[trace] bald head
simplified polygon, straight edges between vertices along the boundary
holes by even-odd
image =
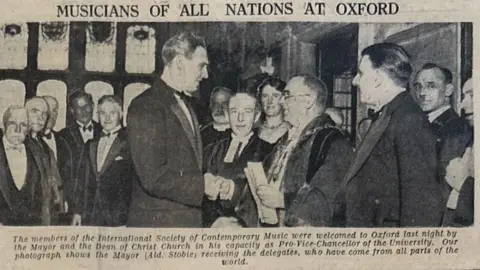
[[[49,108],[48,117],[47,124],[46,122],[45,129],[48,130],[52,130],[56,123],[56,122],[58,115],[58,110],[59,106],[58,101],[52,96],[47,96],[49,95],[45,96],[42,96],[42,97],[47,103]]]
[[[33,97],[26,102],[25,107],[27,110],[29,122],[29,125],[31,132],[37,133],[43,130],[46,124],[48,116],[49,108],[48,104],[46,100],[40,97]]]

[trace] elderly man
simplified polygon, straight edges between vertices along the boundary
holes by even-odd
[[[41,96],[47,103],[49,108],[47,121],[42,134],[42,138],[52,151],[56,161],[62,179],[64,184],[64,198],[67,203],[71,203],[71,190],[67,189],[68,187],[74,186],[70,184],[73,180],[73,174],[76,168],[73,165],[73,155],[68,142],[65,138],[59,135],[59,133],[54,131],[53,129],[56,124],[58,113],[58,109],[59,105],[57,100],[51,96]]]
[[[98,103],[98,118],[103,129],[101,137],[89,141],[84,149],[77,173],[74,194],[74,201],[72,209],[75,214],[72,223],[76,225],[109,226],[113,227],[126,225],[132,190],[132,183],[136,176],[127,141],[126,129],[121,127],[122,117],[122,104],[118,97],[111,95],[101,97]]]
[[[212,176],[217,178],[222,181],[220,195],[216,197],[206,199],[203,206],[204,214],[204,227],[210,227],[219,217],[232,217],[234,223],[248,227],[258,227],[258,214],[256,208],[244,171],[247,166],[247,162],[257,162],[262,161],[271,150],[273,146],[258,138],[257,134],[253,133],[253,127],[255,122],[260,117],[261,111],[260,107],[255,97],[246,93],[237,93],[227,101],[227,105],[228,115],[232,132],[230,136],[210,145],[205,148],[204,163],[204,171]]]
[[[446,141],[447,146],[451,144],[455,145],[459,144],[464,145],[464,142],[467,141],[467,147],[465,151],[450,161],[447,166],[445,179],[451,188],[447,204],[447,211],[444,218],[443,225],[446,226],[455,226],[455,227],[472,225],[474,220],[474,168],[473,133],[469,135],[465,134]],[[472,80],[470,77],[464,84],[462,92],[463,99],[461,105],[462,115],[468,122],[472,129],[474,124],[473,113],[474,109],[473,104],[473,87]]]
[[[228,115],[228,102],[229,98],[233,95],[233,91],[225,87],[215,87],[212,91],[210,98],[210,109],[213,121],[201,128],[201,135],[204,148],[211,144],[228,137],[230,133],[230,125]]]
[[[135,181],[131,208],[129,214],[128,226],[139,227],[202,227],[202,212],[200,208],[204,194],[211,195],[218,193],[219,187],[213,179],[204,179],[202,171],[203,149],[198,121],[187,96],[191,96],[196,91],[201,80],[208,78],[208,59],[206,47],[203,39],[190,33],[181,33],[169,39],[164,45],[162,52],[162,58],[165,65],[160,80],[154,83],[153,87],[146,90],[132,101],[127,115],[128,131],[128,140],[136,170],[139,176],[139,181]]]
[[[53,152],[46,143],[42,140],[41,135],[44,129],[48,116],[49,107],[46,101],[40,97],[34,97],[26,102],[25,106],[27,110],[29,126],[29,133],[25,142],[31,151],[40,170],[42,190],[43,194],[42,209],[42,225],[54,225],[58,223],[58,213],[63,212],[64,210],[62,191],[62,182],[55,159]]]
[[[323,82],[317,78],[309,75],[300,75],[292,78],[285,87],[283,103],[285,118],[292,126],[288,133],[280,142],[275,151],[268,167],[269,186],[260,186],[256,192],[265,206],[278,209],[279,213],[280,226],[333,226],[334,204],[334,197],[349,165],[353,149],[344,132],[337,128],[332,120],[326,113],[327,88]]]
[[[0,223],[9,226],[18,226],[41,225],[41,219],[42,193],[40,178],[40,172],[32,153],[29,148],[24,145],[24,141],[28,133],[28,118],[26,109],[20,106],[13,106],[7,109],[3,117],[3,126],[4,134],[0,146]]]
[[[388,43],[378,43],[365,48],[353,83],[360,90],[360,98],[363,103],[373,105],[378,111],[379,117],[373,122],[361,144],[356,151],[356,155],[343,184],[346,197],[346,227],[387,227],[440,226],[444,202],[442,195],[444,186],[437,177],[437,158],[435,146],[436,138],[432,132],[427,118],[406,89],[412,70],[407,52],[400,46]]]

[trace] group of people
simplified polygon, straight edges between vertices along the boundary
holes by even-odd
[[[285,82],[278,78],[267,76],[254,90],[213,88],[210,98],[211,122],[201,126],[195,110],[193,93],[197,91],[200,81],[207,78],[209,60],[204,39],[190,33],[181,33],[168,40],[161,51],[164,67],[160,79],[133,100],[128,109],[126,128],[122,126],[122,101],[112,94],[99,98],[97,111],[99,123],[93,121],[93,97],[83,91],[76,91],[69,96],[69,108],[76,122],[57,133],[52,130],[56,121],[58,103],[52,96],[32,97],[22,106],[10,106],[3,118],[3,138],[0,147],[0,223],[4,225],[49,225],[155,227],[292,227],[297,226],[352,227],[467,226],[473,223],[473,87],[470,79],[463,86],[462,116],[457,115],[450,105],[454,90],[452,72],[439,65],[427,63],[415,75],[413,86],[408,90],[412,72],[409,55],[401,46],[387,43],[374,44],[364,49],[353,84],[359,89],[361,101],[375,108],[370,127],[359,145],[355,147],[348,134],[340,128],[343,117],[334,109],[327,107],[328,89],[319,78],[309,75],[298,75]],[[249,186],[246,168],[251,161],[261,165],[267,181],[257,186]],[[266,209],[275,214],[273,218],[261,212]]]

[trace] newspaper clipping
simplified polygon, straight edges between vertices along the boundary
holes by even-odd
[[[0,21],[0,240],[2,269],[457,269],[480,269],[478,209],[474,139],[475,107],[474,83],[480,80],[472,68],[480,63],[475,59],[480,5],[471,1],[284,1],[170,0],[114,1],[46,0],[42,1],[4,0],[0,5],[3,15]]]

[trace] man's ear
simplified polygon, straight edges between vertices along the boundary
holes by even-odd
[[[176,68],[183,69],[184,65],[185,65],[184,58],[182,55],[179,55],[175,56],[175,57],[172,62],[175,66]]]
[[[383,82],[384,78],[385,80],[384,76],[386,76],[386,74],[380,70],[378,69],[375,70],[375,75],[373,84],[375,88],[376,88],[380,87]]]
[[[446,86],[445,91],[445,96],[450,97],[451,97],[452,93],[453,95],[454,87],[452,83],[448,83]]]

